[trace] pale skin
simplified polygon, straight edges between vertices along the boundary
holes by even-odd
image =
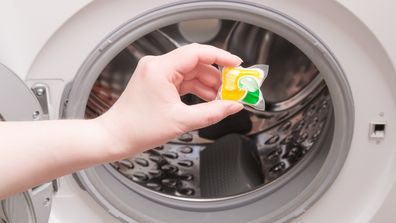
[[[117,102],[104,114],[94,120],[61,120],[26,122],[0,122],[1,147],[0,152],[0,200],[9,196],[61,176],[95,165],[126,158],[159,145],[188,131],[201,128],[218,122],[224,118],[241,110],[243,106],[238,102],[230,101],[214,100],[221,82],[220,73],[212,64],[217,64],[223,66],[237,66],[242,62],[240,58],[225,51],[211,46],[196,44],[191,44],[160,56],[147,56],[141,59],[126,89]],[[209,102],[190,106],[186,105],[180,100],[180,95],[192,93]]]

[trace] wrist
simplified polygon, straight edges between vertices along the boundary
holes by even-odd
[[[108,113],[106,113],[94,119],[89,120],[92,124],[96,130],[98,135],[99,140],[102,144],[102,146],[105,151],[106,156],[105,157],[105,162],[108,162],[122,159],[131,155],[130,145],[126,145],[125,141],[122,136],[118,131],[119,127],[116,123],[117,123],[114,119],[110,119],[107,117]]]

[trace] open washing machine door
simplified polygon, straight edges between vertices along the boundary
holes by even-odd
[[[0,63],[0,75],[1,79],[0,86],[0,121],[24,121],[41,120],[46,118],[46,110],[39,101],[40,99],[44,104],[45,100],[41,100],[47,97],[44,86],[37,86],[31,91],[17,75]],[[27,191],[10,197],[0,201],[0,222],[5,223],[39,223],[48,222],[51,207],[52,195],[55,188],[56,182],[52,182],[37,186]]]

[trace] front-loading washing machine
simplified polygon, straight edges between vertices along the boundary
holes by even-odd
[[[21,103],[26,106],[35,103],[25,110],[30,119],[94,118],[109,109],[123,91],[140,58],[146,55],[160,55],[183,45],[195,42],[213,45],[227,50],[243,58],[243,67],[261,63],[270,65],[269,75],[263,87],[268,109],[264,112],[245,110],[210,127],[186,133],[161,146],[127,159],[90,168],[42,186],[48,188],[46,196],[37,203],[51,211],[49,222],[289,222],[393,222],[396,217],[391,210],[396,201],[394,133],[395,111],[395,76],[396,46],[393,42],[396,35],[390,28],[394,24],[393,14],[396,4],[391,2],[363,3],[351,1],[170,1],[66,1],[57,3],[42,0],[42,5],[26,1],[5,4],[6,14],[17,21],[2,21],[6,35],[2,35],[0,62],[24,79],[24,91],[32,102]],[[9,201],[3,216],[25,211]],[[202,103],[200,99],[189,94],[181,98],[187,104]],[[2,112],[5,120],[14,120],[4,115],[19,109],[5,103]],[[1,101],[13,102],[17,100],[17,93],[5,87],[9,95]],[[30,203],[31,213],[38,213]],[[22,221],[3,218],[7,222]],[[22,196],[31,194],[34,188]]]

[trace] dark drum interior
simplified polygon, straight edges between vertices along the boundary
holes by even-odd
[[[85,113],[86,118],[94,118],[108,110],[124,90],[140,58],[146,55],[160,55],[183,45],[193,42],[208,44],[224,49],[241,57],[244,61],[242,66],[246,67],[256,64],[269,64],[269,74],[262,87],[267,110],[263,112],[244,110],[212,126],[183,134],[163,145],[130,158],[111,163],[111,167],[119,173],[118,177],[127,179],[153,192],[177,199],[223,199],[244,194],[266,186],[291,173],[293,168],[306,164],[322,146],[315,146],[326,142],[326,136],[332,137],[332,129],[328,123],[334,123],[332,103],[326,84],[317,68],[306,55],[290,42],[274,33],[259,27],[238,21],[211,19],[183,21],[152,32],[140,38],[126,47],[104,68],[91,91]],[[187,104],[201,103],[202,100],[193,95],[186,95],[181,98]]]

